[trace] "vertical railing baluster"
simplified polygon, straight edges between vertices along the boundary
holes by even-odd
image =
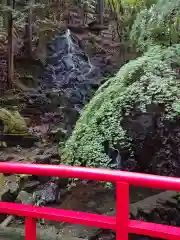
[[[129,184],[127,183],[121,182],[117,182],[116,185],[116,240],[128,240],[128,232],[129,214]]]
[[[25,219],[25,240],[36,240],[36,220],[35,218],[27,217]]]

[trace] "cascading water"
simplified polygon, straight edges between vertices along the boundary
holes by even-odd
[[[77,38],[71,34],[70,30],[66,30],[49,43],[48,42],[47,48],[48,56],[46,60],[44,75],[44,83],[45,87],[54,91],[63,90],[70,101],[74,106],[78,110],[82,109],[83,105],[84,105],[91,95],[92,89],[100,84],[101,74],[100,68],[93,66],[87,54],[83,51]]]
[[[105,76],[113,71],[114,67],[105,54],[96,54],[90,59],[81,46],[82,45],[78,38],[71,33],[69,29],[61,32],[47,44],[47,49],[46,51],[47,55],[41,74],[41,79],[40,86],[34,92],[30,93],[26,96],[24,101],[26,106],[25,110],[22,112],[27,116],[31,115],[32,111],[38,117],[46,116],[46,113],[57,113],[58,116],[56,120],[61,122],[66,125],[64,128],[71,131],[79,116],[79,114],[86,103],[88,102],[103,80]],[[45,117],[46,121],[47,117]]]

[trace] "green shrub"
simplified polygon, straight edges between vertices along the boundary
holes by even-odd
[[[105,152],[104,147],[104,143],[107,142],[114,146],[118,144],[121,149],[128,148],[133,153],[131,147],[131,139],[127,136],[126,131],[123,127],[122,122],[125,116],[129,116],[134,108],[144,113],[149,105],[154,104],[158,105],[163,104],[165,110],[164,117],[168,119],[173,119],[180,113],[180,102],[179,98],[180,92],[180,82],[178,78],[179,76],[171,65],[180,66],[180,45],[176,45],[165,49],[159,46],[156,46],[152,48],[141,57],[128,63],[122,67],[115,77],[111,78],[103,85],[99,89],[96,94],[90,102],[85,108],[80,118],[77,123],[72,135],[66,143],[64,147],[60,145],[59,147],[59,151],[65,164],[84,166],[103,167],[108,167],[108,165],[111,160]]]

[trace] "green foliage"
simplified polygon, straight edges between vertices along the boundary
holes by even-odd
[[[52,32],[59,27],[59,24],[61,24],[61,20],[59,17],[60,13],[58,7],[58,2],[56,8],[57,11],[54,10],[55,7],[51,1],[46,1],[46,3],[43,2],[45,1],[38,1],[37,0],[35,4],[33,0],[28,1],[22,0],[24,1],[15,1],[15,3],[14,7],[10,6],[8,6],[5,4],[0,4],[0,36],[3,35],[2,37],[7,36],[8,24],[8,14],[12,12],[13,20],[13,27],[21,32],[25,32],[25,28],[28,22],[28,16],[30,13],[30,9],[32,9],[31,14],[33,33],[36,34],[35,38],[42,38],[42,35],[47,35],[47,32]]]
[[[111,2],[110,3],[111,8],[116,17],[115,18],[117,22],[117,27],[119,30],[120,40],[129,40],[129,32],[131,32],[130,37],[131,41],[138,47],[140,51],[145,51],[148,47],[158,43],[167,46],[174,44],[179,43],[179,39],[180,35],[179,31],[180,17],[180,0],[106,0],[107,3]]]
[[[137,45],[141,51],[147,50],[148,47],[156,44],[160,44],[164,46],[169,46],[173,44],[179,43],[180,37],[179,27],[180,23],[180,0],[158,0],[156,4],[152,5],[149,9],[147,8],[143,9],[138,15],[137,13],[136,19],[133,24],[131,34],[131,41]]]
[[[111,8],[113,13],[114,13],[118,31],[119,36],[121,40],[129,40],[129,31],[131,30],[132,26],[133,23],[136,18],[137,15],[141,10],[146,9],[147,9],[155,3],[158,1],[156,0],[106,0],[106,4],[109,4],[110,2],[110,6]]]
[[[60,145],[60,153],[66,164],[75,165],[99,167],[107,167],[111,159],[109,158],[104,149],[104,143],[108,142],[113,146],[117,146],[117,144],[121,150],[128,147],[131,152],[131,139],[127,136],[126,131],[123,127],[122,122],[125,116],[129,116],[134,108],[142,112],[146,112],[149,105],[163,105],[165,110],[164,117],[168,119],[174,119],[179,113],[179,107],[176,105],[179,104],[180,86],[180,82],[177,76],[176,71],[172,69],[171,65],[175,62],[177,66],[180,66],[180,44],[166,49],[159,46],[156,46],[152,48],[141,57],[128,63],[122,67],[115,77],[111,78],[98,90],[96,94],[90,102],[85,108],[80,118],[77,123],[72,135],[66,143],[65,149]]]

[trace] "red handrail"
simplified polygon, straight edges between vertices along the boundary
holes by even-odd
[[[117,201],[116,210],[116,217],[105,216],[101,215],[67,210],[33,206],[3,202],[0,203],[0,213],[17,215],[26,217],[25,225],[26,233],[25,232],[26,240],[36,240],[36,218],[42,218],[57,221],[62,221],[71,223],[80,224],[102,228],[116,230],[116,239],[120,240],[128,240],[128,233],[132,233],[165,239],[173,240],[180,239],[180,228],[164,225],[132,220],[129,220],[129,185],[143,186],[146,187],[180,191],[180,178],[165,177],[145,174],[127,172],[123,171],[91,168],[75,167],[60,165],[27,164],[15,163],[0,163],[0,173],[19,174],[27,174],[43,176],[55,176],[63,178],[75,178],[100,181],[111,182],[116,183],[116,203]]]

